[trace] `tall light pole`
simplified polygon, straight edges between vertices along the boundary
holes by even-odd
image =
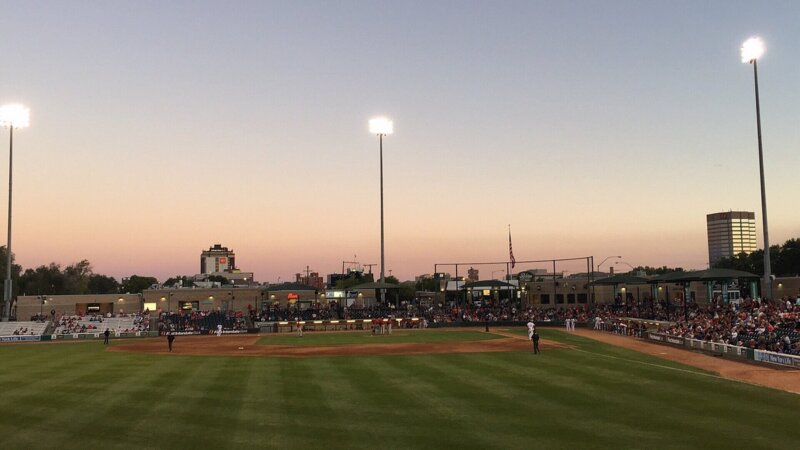
[[[12,185],[13,143],[13,129],[25,128],[29,126],[29,109],[22,105],[18,104],[10,104],[0,107],[0,127],[8,128],[10,133],[9,142],[9,170],[8,213],[7,244],[6,248],[7,256],[6,278],[4,286],[4,314],[2,320],[8,322],[11,310],[12,288],[12,253],[11,248],[12,226]]]
[[[741,48],[741,58],[743,63],[753,64],[756,108],[759,165],[760,175],[761,202],[762,210],[762,221],[764,244],[764,285],[766,293],[762,291],[762,297],[768,295],[770,299],[773,297],[772,292],[771,267],[770,258],[770,247],[768,233],[768,226],[764,171],[762,141],[761,123],[760,114],[760,104],[758,83],[757,60],[764,54],[764,45],[760,38],[756,37],[752,37],[744,42]]]
[[[369,129],[372,134],[377,134],[379,138],[380,158],[380,205],[381,227],[381,257],[380,280],[381,284],[385,283],[385,263],[384,240],[384,211],[383,188],[383,160],[382,141],[384,136],[389,135],[393,133],[393,122],[385,117],[371,119],[369,122]],[[385,299],[386,291],[385,287],[381,286],[381,303],[385,305]]]

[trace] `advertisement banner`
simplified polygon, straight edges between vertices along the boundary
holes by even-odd
[[[13,335],[9,336],[0,336],[0,342],[23,342],[40,341],[42,336],[37,335]]]
[[[648,340],[684,347],[685,345],[685,341],[683,337],[668,335],[661,334],[657,333],[649,332],[645,334]]]
[[[782,354],[771,352],[758,350],[754,350],[754,359],[758,361],[787,366],[800,368],[800,357],[792,355]]]

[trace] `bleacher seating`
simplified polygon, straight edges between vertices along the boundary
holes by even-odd
[[[59,319],[54,334],[91,333],[103,333],[107,328],[113,333],[144,331],[148,330],[149,320],[146,318],[142,318],[132,315],[131,316],[119,317],[83,316],[66,316]]]
[[[0,336],[27,335],[42,335],[46,330],[50,322],[41,322],[25,321],[23,322],[0,322]]]

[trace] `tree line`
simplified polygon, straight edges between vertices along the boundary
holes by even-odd
[[[800,275],[800,239],[796,238],[787,240],[783,245],[774,245],[770,246],[770,262],[772,275],[781,276],[796,276]],[[730,258],[723,258],[713,266],[716,268],[724,268],[744,271],[759,275],[764,273],[764,251],[760,249],[748,254],[742,253]]]
[[[157,283],[157,278],[148,276],[133,275],[119,281],[111,276],[94,273],[91,263],[86,259],[63,267],[55,262],[49,264],[23,270],[21,266],[13,262],[14,257],[12,252],[12,276],[14,297],[21,295],[74,295],[97,294],[139,293]],[[0,273],[5,281],[7,261],[6,246],[0,246]]]

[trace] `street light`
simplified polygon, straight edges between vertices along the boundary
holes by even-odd
[[[622,256],[608,256],[601,262],[597,265],[597,269],[596,271],[600,272],[600,267],[608,260],[612,258],[622,259]]]
[[[380,205],[381,227],[381,261],[380,284],[385,283],[385,263],[384,240],[384,211],[383,188],[383,163],[382,140],[385,135],[393,134],[393,122],[385,117],[380,117],[369,120],[369,129],[372,134],[377,134],[379,138],[380,158]],[[381,303],[385,304],[386,289],[382,285],[381,290]]]
[[[9,168],[8,213],[7,244],[6,248],[7,256],[7,264],[6,279],[4,289],[4,303],[5,309],[2,321],[8,321],[10,316],[11,307],[12,289],[11,269],[12,263],[11,240],[12,232],[12,186],[13,144],[13,130],[29,127],[29,109],[21,104],[10,104],[0,107],[0,127],[8,128],[10,133],[9,142]]]
[[[770,249],[768,233],[767,207],[766,202],[763,156],[759,93],[758,84],[757,61],[763,54],[765,50],[763,42],[759,37],[752,37],[744,42],[741,48],[741,55],[743,63],[753,64],[755,93],[757,126],[758,147],[760,179],[763,233],[764,241],[764,284],[769,297],[772,298],[772,287],[770,257]]]
[[[624,261],[618,261],[614,263],[616,264],[614,265],[622,264],[627,265],[631,270],[631,272],[636,269],[633,266],[628,263]]]

